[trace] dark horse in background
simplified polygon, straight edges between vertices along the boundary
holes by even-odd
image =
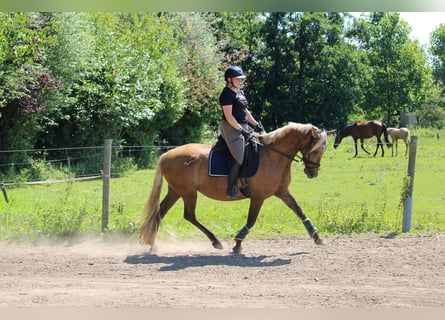
[[[364,139],[372,138],[374,135],[377,139],[377,145],[376,149],[374,153],[374,157],[375,157],[379,148],[381,148],[382,156],[383,158],[384,154],[384,150],[381,138],[382,134],[384,135],[385,142],[388,148],[393,145],[389,142],[387,128],[383,122],[375,120],[371,120],[369,121],[358,121],[352,124],[348,125],[344,128],[337,134],[335,139],[334,148],[338,147],[344,137],[350,136],[353,138],[355,146],[355,153],[354,157],[358,156],[357,140],[360,140],[361,147],[367,154],[371,154],[364,147]]]
[[[234,253],[241,253],[241,243],[254,225],[260,210],[265,199],[273,195],[281,199],[302,221],[310,236],[317,244],[321,243],[317,230],[313,225],[289,191],[289,185],[291,181],[291,164],[297,154],[301,152],[301,159],[305,167],[304,172],[308,178],[315,178],[318,173],[322,156],[326,148],[327,138],[327,133],[310,124],[303,124],[291,123],[279,129],[259,136],[259,167],[256,174],[246,180],[249,186],[250,203],[246,225],[235,236],[236,244],[233,249]],[[151,192],[144,209],[145,218],[140,231],[140,235],[142,242],[153,246],[161,221],[178,199],[182,198],[184,205],[184,218],[204,233],[210,240],[214,248],[223,249],[222,244],[213,233],[198,221],[195,212],[198,192],[212,199],[223,201],[234,201],[226,197],[227,177],[215,177],[209,175],[209,156],[212,146],[203,144],[188,144],[172,149],[161,155],[157,167]],[[161,202],[160,200],[163,178],[167,181],[168,185],[167,193]],[[240,200],[246,197],[241,195]]]

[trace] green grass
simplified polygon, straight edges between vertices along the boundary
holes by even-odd
[[[322,160],[322,167],[317,178],[308,180],[303,173],[303,164],[293,164],[291,190],[300,205],[322,234],[385,234],[401,232],[403,209],[401,198],[404,193],[408,162],[408,157],[404,157],[404,145],[399,143],[399,157],[391,157],[390,149],[385,148],[385,157],[372,157],[359,150],[359,158],[353,158],[354,153],[352,139],[346,137],[337,149],[332,148],[334,138],[330,138],[328,149]],[[95,235],[122,234],[130,238],[136,238],[141,219],[141,212],[151,187],[154,170],[139,170],[111,180],[109,231],[101,233],[102,197],[102,181],[69,182],[40,185],[21,185],[8,187],[9,204],[0,198],[0,240],[56,238],[68,239],[81,235]],[[411,130],[418,138],[411,233],[445,233],[445,186],[445,144],[441,137],[445,137],[445,131],[423,130]],[[200,195],[198,199],[197,217],[221,239],[231,239],[245,223],[249,204],[248,200],[233,202],[218,202]],[[272,197],[265,201],[255,226],[248,237],[255,238],[287,237],[307,234],[298,218],[279,199]],[[159,234],[159,238],[171,238],[206,239],[200,231],[182,218],[183,206],[180,200],[170,211],[164,220]],[[376,139],[370,139],[366,141],[366,148],[373,153]]]

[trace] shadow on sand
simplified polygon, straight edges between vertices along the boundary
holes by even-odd
[[[273,267],[291,264],[291,259],[283,259],[279,258],[273,259],[269,256],[264,255],[258,256],[246,256],[242,254],[222,255],[190,255],[168,256],[161,256],[149,253],[129,256],[124,260],[125,263],[132,264],[161,264],[159,271],[174,271],[189,268],[213,265],[244,267]],[[299,255],[308,254],[307,252],[299,252],[292,255]]]

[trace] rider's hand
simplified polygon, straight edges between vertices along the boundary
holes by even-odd
[[[261,134],[265,132],[266,131],[262,128],[260,124],[258,124],[254,127],[254,131],[257,132]]]
[[[240,131],[240,132],[244,137],[246,140],[250,138],[251,135],[252,134],[245,129],[243,127]]]

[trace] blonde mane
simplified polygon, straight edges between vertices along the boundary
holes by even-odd
[[[262,135],[262,142],[267,145],[272,144],[283,137],[287,135],[289,131],[295,130],[299,131],[303,133],[306,133],[312,130],[312,124],[305,124],[290,122],[285,126],[283,127]]]

